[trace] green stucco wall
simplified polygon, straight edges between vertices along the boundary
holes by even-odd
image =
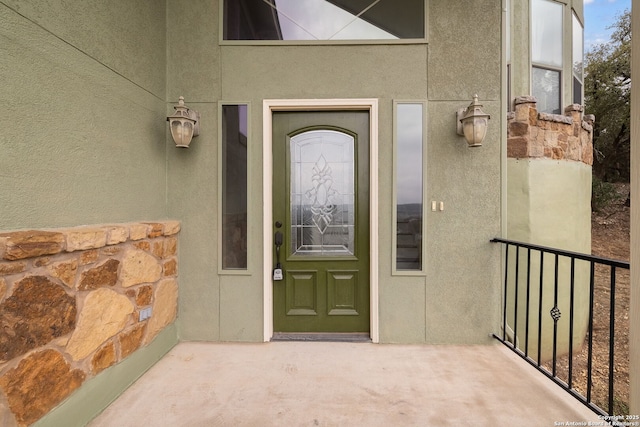
[[[546,159],[511,159],[507,160],[508,170],[508,238],[571,251],[586,253],[591,253],[591,166],[580,162]]]
[[[591,185],[592,173],[591,166],[581,162],[546,159],[509,159],[507,160],[508,180],[507,208],[508,212],[507,238],[513,240],[586,254],[591,254]],[[574,345],[577,349],[582,343],[587,330],[589,307],[589,264],[578,260],[575,265],[574,328]],[[547,314],[554,305],[554,285],[555,281],[554,260],[553,256],[546,256],[544,262],[542,313],[544,312],[541,347],[541,360],[549,360],[553,354],[553,322]],[[568,259],[561,257],[558,269],[558,307],[563,314],[558,323],[557,353],[561,355],[567,352],[569,340],[570,286],[571,265]],[[531,306],[529,348],[530,354],[537,354],[538,309],[540,284],[540,252],[533,251],[529,275],[531,283]],[[520,254],[520,262],[517,335],[522,349],[525,340],[527,264],[525,251]],[[514,328],[514,277],[510,277],[508,292],[508,327]],[[513,248],[510,257],[510,271],[515,271],[515,252]]]
[[[70,226],[108,222],[123,222],[166,217],[165,112],[165,60],[164,3],[141,1],[8,1],[0,1],[0,87],[4,109],[3,130],[0,136],[0,177],[0,231],[27,228]]]
[[[500,251],[488,241],[500,234],[501,174],[501,37],[501,3],[495,1],[429,0],[428,44],[388,45],[341,45],[235,46],[218,44],[218,1],[192,1],[188,9],[175,2],[168,2],[168,99],[167,112],[179,95],[202,114],[202,132],[188,150],[168,149],[168,214],[182,221],[180,260],[181,269],[180,338],[187,340],[259,341],[263,339],[262,170],[262,103],[263,99],[372,98],[379,99],[379,230],[380,336],[381,342],[486,343],[499,318]],[[393,164],[392,137],[393,100],[427,100],[428,127],[426,177],[428,200],[445,201],[445,211],[426,213],[427,238],[426,273],[409,277],[393,275],[391,261]],[[249,181],[249,268],[245,275],[218,274],[218,261],[218,102],[250,102]],[[455,110],[467,106],[476,92],[493,118],[484,148],[468,149],[464,140],[455,134]],[[461,36],[460,28],[470,29]]]

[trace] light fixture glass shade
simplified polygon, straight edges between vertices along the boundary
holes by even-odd
[[[482,105],[478,101],[478,96],[474,95],[472,103],[467,107],[466,112],[461,120],[463,133],[468,143],[469,147],[481,147],[486,135],[490,116],[481,110]]]
[[[188,147],[192,139],[193,135],[193,129],[194,121],[189,119],[181,118],[170,118],[170,128],[173,139],[177,147]]]
[[[175,111],[174,115],[166,117],[168,122],[169,120],[171,135],[177,147],[183,147],[188,148],[193,136],[197,136],[196,126],[197,122],[197,112],[191,110],[184,105],[184,98],[180,95],[178,105],[174,106]]]

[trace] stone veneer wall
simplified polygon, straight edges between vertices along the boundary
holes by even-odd
[[[589,165],[593,165],[593,124],[595,119],[593,115],[582,117],[583,107],[578,104],[573,104],[566,107],[564,115],[538,113],[536,106],[537,102],[534,96],[522,96],[515,99],[515,111],[508,114],[507,158],[547,158],[557,160],[568,160],[579,161]]]
[[[86,380],[126,358],[139,348],[151,342],[159,332],[176,319],[178,294],[177,273],[177,250],[180,225],[178,221],[161,221],[47,230],[14,231],[0,234],[0,423],[27,425],[35,422],[67,397]],[[152,308],[151,318],[139,321],[141,310]]]

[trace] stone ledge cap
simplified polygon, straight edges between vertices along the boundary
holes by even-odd
[[[17,231],[4,233],[0,233],[0,258],[10,261],[46,255],[52,255],[62,252],[64,248],[65,236],[62,232],[47,231],[39,230],[27,230],[23,231]]]
[[[10,261],[68,252],[101,248],[110,245],[141,239],[175,235],[179,233],[182,227],[179,220],[161,220],[153,222],[135,222],[129,223],[82,226],[54,229],[31,229],[0,232],[0,259]]]
[[[528,103],[537,103],[537,99],[533,96],[527,96],[529,95],[525,96],[516,97],[514,102],[515,104],[516,105]]]
[[[564,108],[564,110],[565,114],[569,114],[572,112],[583,112],[584,109],[582,105],[578,104],[571,104]]]
[[[83,250],[99,248],[106,246],[107,242],[107,230],[103,228],[85,227],[79,227],[66,231],[66,251],[71,252],[79,250]]]
[[[169,220],[164,222],[164,235],[167,236],[174,235],[180,232],[181,228],[180,222],[176,220]]]
[[[541,120],[554,122],[568,124],[570,125],[573,124],[573,117],[558,114],[540,113],[538,115],[538,119]]]

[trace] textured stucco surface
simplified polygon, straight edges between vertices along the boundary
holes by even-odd
[[[427,294],[426,298],[427,342],[434,343],[456,342],[461,343],[482,342],[493,329],[499,312],[496,302],[500,300],[500,252],[498,247],[490,243],[490,239],[500,234],[500,194],[501,172],[500,166],[501,150],[498,120],[490,122],[489,132],[483,147],[469,148],[463,138],[456,137],[453,118],[455,109],[465,105],[454,102],[432,102],[429,107],[430,123],[428,149],[427,183],[429,191],[428,200],[444,201],[444,211],[427,212]],[[484,110],[497,119],[499,115],[499,102],[485,102]]]
[[[501,4],[497,1],[462,1],[430,0],[428,4],[430,17],[428,29],[430,46],[429,51],[429,100],[446,100],[467,99],[475,93],[482,99],[500,100],[501,80],[500,66],[501,54],[501,38],[498,30],[501,26]]]
[[[580,162],[546,159],[507,159],[509,181],[507,198],[509,217],[508,222],[509,238],[541,245],[579,252],[591,253],[591,166]]]
[[[635,265],[639,262],[640,246],[640,209],[637,202],[631,205],[631,260],[635,264],[631,270],[630,325],[630,366],[640,366],[640,270]],[[631,186],[634,200],[640,199],[640,166],[637,162],[640,158],[640,85],[632,85],[632,120],[631,157],[633,165],[631,169]],[[630,374],[630,413],[635,414],[640,413],[640,371],[632,370]],[[632,7],[632,29],[636,34],[640,33],[640,7]],[[636,58],[640,57],[640,44],[635,42],[632,46],[632,53]],[[635,66],[632,70],[632,77],[634,81],[640,81],[640,68]]]
[[[0,2],[0,73],[0,88],[6,102],[0,146],[0,174],[2,178],[0,189],[0,230],[81,225],[94,223],[121,222],[166,216],[165,125],[164,90],[154,88],[142,79],[136,81],[113,68],[107,58],[103,61],[97,53],[91,51],[93,44],[108,46],[104,39],[116,38],[113,44],[130,53],[122,44],[128,34],[120,34],[117,27],[101,28],[100,41],[94,40],[86,46],[74,39],[60,40],[65,34],[56,34],[58,24],[77,17],[75,9],[59,8],[54,15],[44,7],[57,2],[38,3],[29,8],[27,3],[20,2],[21,13],[36,15],[34,19],[22,15]],[[147,41],[149,36],[145,26],[138,28],[137,40]],[[162,21],[152,21],[156,27],[164,28]],[[97,38],[97,33],[85,34],[85,38]],[[100,2],[86,2],[86,9]],[[120,57],[121,52],[110,52],[113,57]],[[146,64],[145,68],[156,69],[157,65]]]
[[[165,17],[166,9],[163,1],[132,0],[112,0],[108,1],[92,0],[1,0],[4,4],[25,18],[99,63],[149,92],[162,97],[165,90],[165,65],[166,61],[165,44]]]

